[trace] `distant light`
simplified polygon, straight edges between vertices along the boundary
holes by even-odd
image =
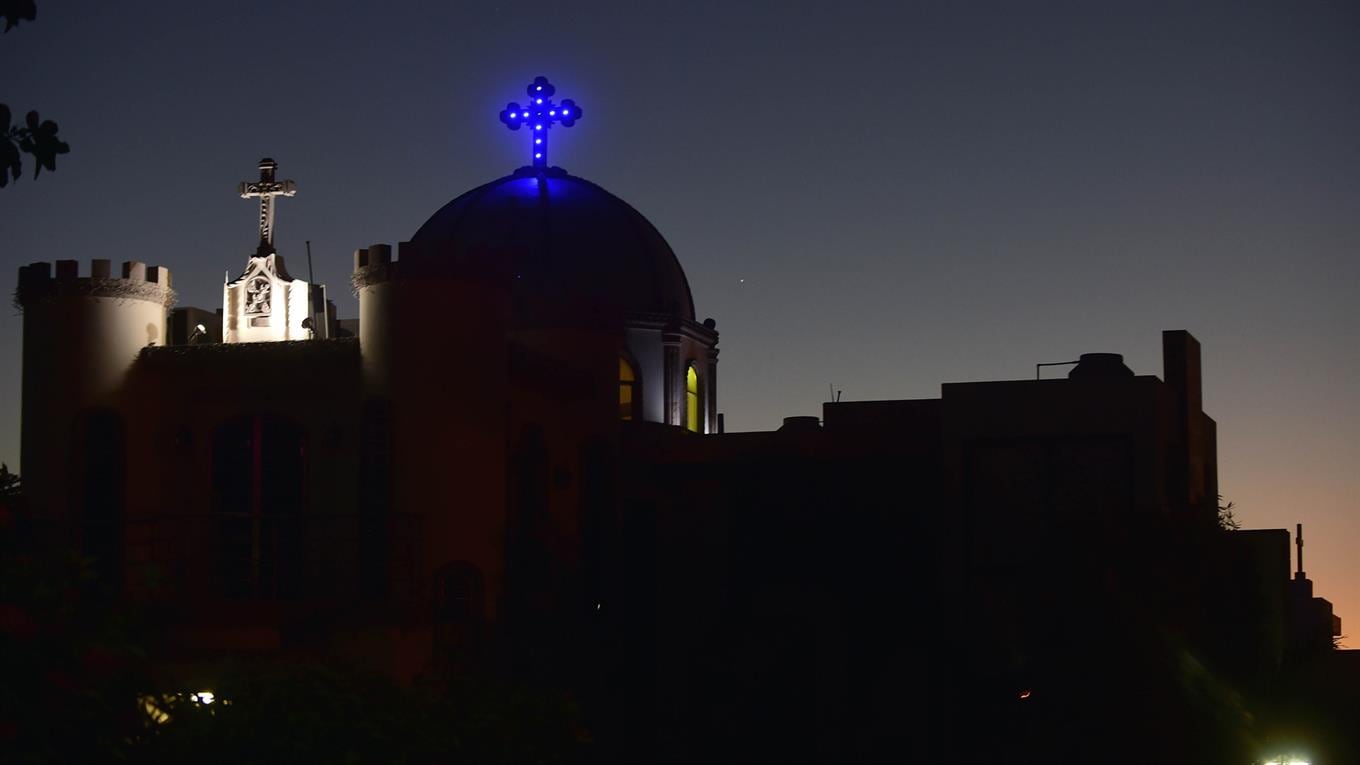
[[[537,130],[542,130],[543,128],[544,127],[540,124],[538,125],[536,125],[535,128]]]
[[[542,143],[542,139],[540,138],[536,138],[535,141],[535,145],[540,144]]]
[[[536,90],[540,91],[542,90],[542,86],[540,85],[541,86],[536,86]]]
[[[198,703],[205,705],[209,705],[213,703],[215,699],[215,695],[214,692],[206,690],[191,694],[191,698]]]
[[[602,603],[597,603],[596,607],[597,611],[602,609]]]
[[[206,333],[206,326],[200,323],[195,326],[196,330],[201,333]]]
[[[170,717],[168,713],[164,711],[157,697],[149,695],[139,695],[137,699],[143,710],[152,721],[157,724],[163,724],[170,721]]]
[[[536,160],[542,157],[542,154],[537,152],[536,152],[534,156]]]
[[[565,116],[568,114],[568,110],[566,109],[562,109],[562,115]]]
[[[1023,700],[1031,698],[1032,692],[1028,689],[1022,689],[1019,694],[1019,699]]]
[[[529,114],[528,112],[524,112],[522,115],[523,118],[528,118]]]
[[[556,114],[556,110],[550,110],[549,114],[555,116]]]

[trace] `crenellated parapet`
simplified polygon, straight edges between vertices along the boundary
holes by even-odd
[[[350,279],[355,296],[365,287],[387,281],[393,277],[395,266],[390,245],[382,244],[375,244],[370,247],[354,250],[354,270]],[[410,243],[401,243],[402,249],[409,248]]]
[[[356,296],[366,287],[393,281],[413,279],[474,281],[485,284],[507,286],[516,278],[515,265],[518,259],[515,252],[501,248],[485,246],[448,246],[406,241],[399,243],[395,258],[392,245],[376,244],[354,251],[354,270],[351,277],[351,285]]]
[[[90,262],[89,274],[81,276],[77,260],[58,260],[54,263],[38,262],[20,267],[18,282],[12,302],[19,311],[38,302],[61,296],[97,297],[149,302],[168,307],[174,304],[176,295],[171,285],[171,275],[169,269],[162,266],[150,266],[138,261],[126,261],[122,263],[121,276],[113,276],[111,260],[95,259]]]
[[[169,270],[135,261],[125,262],[117,273],[109,260],[95,259],[84,274],[76,259],[34,263],[21,267],[13,302],[23,313],[22,370],[21,460],[25,468],[25,490],[37,509],[58,519],[82,502],[80,493],[71,488],[72,468],[85,456],[83,442],[87,416],[94,411],[124,421],[131,415],[126,408],[127,381],[142,349],[165,344],[167,307],[174,299]]]

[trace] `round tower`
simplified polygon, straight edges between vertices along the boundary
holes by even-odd
[[[110,260],[92,260],[90,273],[82,277],[76,260],[59,260],[54,263],[34,263],[20,268],[15,301],[23,313],[21,460],[26,495],[33,508],[45,518],[71,520],[88,498],[81,487],[117,472],[121,457],[121,438],[127,417],[123,382],[142,348],[165,342],[167,310],[173,299],[169,270],[134,261],[123,262],[120,276],[112,275]],[[91,467],[91,459],[98,454],[99,468]]]
[[[359,332],[364,385],[361,494],[363,511],[377,518],[421,514],[422,578],[429,583],[436,568],[457,559],[487,574],[488,601],[494,604],[505,500],[504,435],[507,406],[507,335],[509,300],[502,273],[472,279],[440,259],[423,257],[418,247],[404,241],[394,259],[391,246],[378,244],[356,251],[352,282],[359,300]]]
[[[369,395],[386,395],[389,385],[387,366],[388,350],[391,343],[389,334],[393,327],[391,312],[395,306],[391,297],[392,255],[390,245],[374,244],[368,248],[355,251],[352,281],[359,304],[359,333],[365,389]]]

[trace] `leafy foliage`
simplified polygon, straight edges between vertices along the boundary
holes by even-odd
[[[203,704],[191,693],[164,693],[155,704],[166,715],[158,722],[149,715],[129,754],[132,762],[264,763],[323,762],[345,763],[502,762],[557,762],[575,759],[582,750],[575,706],[563,695],[467,675],[428,681],[403,689],[385,679],[335,664],[293,661],[265,665],[239,666],[222,672],[215,683],[213,704]]]
[[[0,135],[4,136],[0,143],[0,187],[7,185],[11,177],[17,180],[22,171],[22,160],[18,144],[13,138],[15,131],[10,127],[11,115],[9,108],[5,104],[0,104]]]
[[[86,762],[124,759],[128,751],[128,734],[137,722],[136,695],[146,660],[130,627],[134,623],[129,614],[87,597],[89,583],[97,577],[92,560],[48,543],[40,525],[25,516],[21,495],[17,497],[18,477],[0,467],[0,613],[0,734],[0,747],[6,762],[27,763]]]
[[[5,20],[4,33],[18,25],[19,21],[33,21],[36,17],[36,5],[35,0],[0,0],[0,14]]]
[[[5,499],[19,496],[21,489],[21,480],[18,474],[11,473],[6,463],[0,463],[0,499]]]
[[[1235,518],[1234,512],[1235,506],[1234,502],[1228,501],[1225,505],[1223,496],[1218,494],[1217,511],[1217,524],[1220,529],[1231,531],[1241,530],[1241,522]]]
[[[153,617],[127,602],[100,596],[90,585],[97,581],[96,562],[53,540],[22,511],[18,477],[0,465],[0,678],[0,762],[15,763],[119,762],[132,763],[296,763],[555,762],[579,760],[588,743],[576,702],[562,690],[467,674],[431,675],[411,688],[334,661],[298,656],[196,662],[187,681],[182,666],[159,655],[167,647]],[[207,704],[198,692],[212,690],[214,702]]]
[[[35,159],[34,176],[35,180],[44,168],[54,172],[56,166],[56,156],[70,152],[69,145],[58,138],[58,124],[51,120],[41,120],[38,111],[28,111],[24,126],[11,126],[11,110],[5,105],[0,103],[0,187],[4,187],[12,179],[17,181],[22,172],[21,152],[31,155]]]
[[[23,125],[12,125],[12,115],[8,106],[0,102],[0,189],[21,176],[23,167],[22,154],[30,154],[35,161],[34,178],[38,177],[43,169],[55,171],[57,155],[69,153],[69,145],[58,137],[58,124],[51,120],[42,120],[36,110],[28,112]],[[36,16],[36,5],[34,0],[0,0],[0,14],[5,20],[5,33],[16,26],[21,21],[32,21]]]

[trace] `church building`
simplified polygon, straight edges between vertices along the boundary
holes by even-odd
[[[646,216],[602,187],[548,163],[548,134],[583,117],[541,76],[499,118],[529,142],[530,163],[440,205],[406,242],[361,246],[352,257],[358,321],[338,319],[325,287],[300,278],[302,257],[274,249],[275,202],[296,192],[269,158],[239,194],[260,201],[259,242],[224,280],[221,311],[176,306],[170,268],[138,262],[38,262],[21,268],[16,300],[23,313],[22,469],[28,505],[96,563],[104,593],[144,604],[157,621],[168,670],[205,684],[222,656],[339,656],[408,683],[423,675],[482,666],[554,682],[600,708],[600,739],[652,759],[867,759],[889,750],[908,762],[959,751],[996,762],[995,740],[969,735],[981,724],[1047,752],[1107,733],[1098,714],[1082,732],[1048,730],[1027,699],[1073,712],[1103,702],[1111,712],[1136,708],[1117,683],[1153,683],[1134,669],[1149,630],[1123,628],[1130,616],[1184,626],[1187,643],[1221,658],[1222,671],[1252,684],[1332,639],[1340,624],[1308,587],[1309,635],[1291,631],[1290,535],[1283,531],[1221,533],[1217,528],[1216,423],[1202,410],[1199,343],[1186,331],[1165,332],[1163,375],[1134,374],[1117,354],[1084,354],[1065,379],[949,384],[932,400],[827,403],[820,417],[790,417],[777,432],[725,433],[719,407],[717,322],[698,311],[680,259]],[[1250,597],[1223,604],[1214,589],[1239,573],[1258,583]],[[1186,736],[1172,711],[1136,709],[1170,738]],[[1259,625],[1249,634],[1222,634],[1222,623]]]

